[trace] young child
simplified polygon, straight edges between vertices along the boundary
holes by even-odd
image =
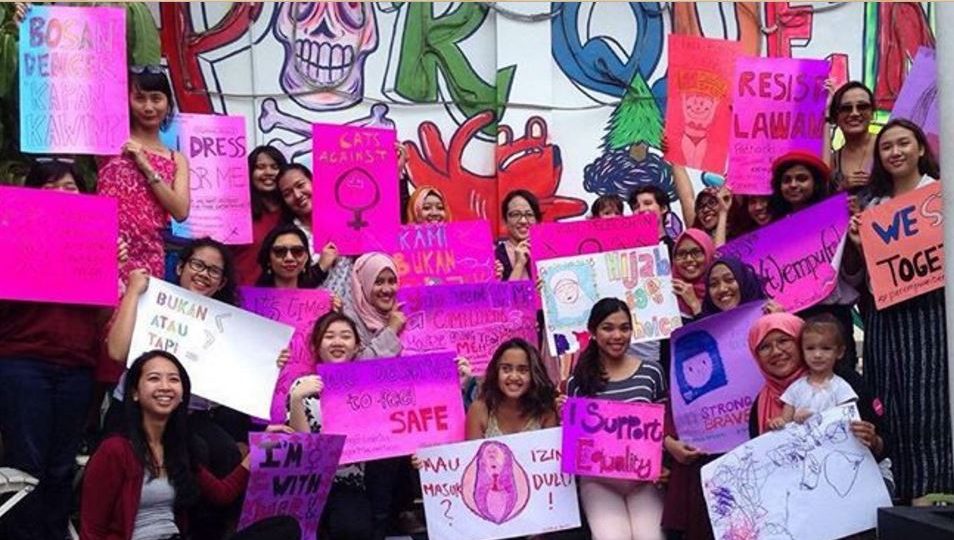
[[[836,406],[856,401],[858,396],[849,384],[841,377],[833,373],[835,364],[842,359],[846,349],[844,332],[838,320],[829,314],[821,314],[806,321],[801,333],[801,342],[803,358],[808,370],[806,374],[791,384],[781,397],[784,406],[782,416],[770,421],[769,427],[773,429],[781,429],[789,422],[794,421],[802,423],[814,414],[819,413]]]

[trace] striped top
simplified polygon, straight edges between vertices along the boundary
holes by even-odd
[[[660,362],[649,360],[642,360],[638,369],[628,378],[617,381],[608,381],[603,391],[593,396],[582,396],[574,377],[570,377],[567,384],[567,394],[572,397],[591,397],[626,402],[661,403],[668,401],[668,391]]]

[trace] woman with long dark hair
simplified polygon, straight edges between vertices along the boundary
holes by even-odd
[[[255,285],[259,287],[292,288],[315,288],[322,284],[327,277],[327,272],[318,264],[312,264],[312,258],[308,244],[309,240],[306,234],[297,226],[290,224],[280,224],[269,232],[262,241],[257,260],[260,270],[260,275]]]
[[[253,239],[252,244],[233,247],[236,262],[239,284],[250,285],[256,282],[261,271],[257,261],[261,245],[267,234],[281,222],[281,196],[278,189],[277,178],[281,169],[287,166],[287,160],[278,149],[268,145],[255,147],[248,155],[250,202],[252,217]]]
[[[832,169],[832,187],[838,191],[848,191],[854,193],[866,187],[869,183],[874,150],[874,135],[869,131],[874,114],[874,94],[865,84],[858,81],[850,81],[839,88],[832,94],[827,113],[828,124],[839,129],[844,137],[844,145],[838,150],[830,150],[830,140],[826,140],[825,152],[831,156],[827,159]],[[832,133],[830,128],[827,133]]]

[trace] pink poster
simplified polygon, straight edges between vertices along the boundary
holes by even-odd
[[[271,422],[284,423],[286,414],[286,398],[291,385],[297,378],[315,373],[314,362],[308,345],[315,321],[320,317],[332,309],[331,292],[323,289],[287,289],[240,287],[239,292],[243,309],[250,311],[276,321],[293,326],[295,330],[290,345],[291,358],[280,372],[271,404]]]
[[[664,421],[665,407],[659,404],[645,403],[632,403],[586,398],[569,398],[564,405],[562,417],[563,434],[562,455],[562,471],[566,473],[589,476],[646,481],[654,481],[658,479],[662,469],[662,443],[664,436]]]
[[[744,52],[740,42],[676,34],[670,34],[668,44],[668,92],[665,124],[667,145],[665,157],[669,162],[692,168],[721,174],[725,171],[731,115],[733,77],[736,59]]]
[[[679,440],[710,454],[727,452],[749,440],[749,413],[755,397],[765,383],[755,364],[747,345],[748,332],[756,320],[762,316],[763,302],[753,302],[729,311],[708,317],[675,330],[671,336],[672,366],[670,376],[670,397],[673,418]]]
[[[178,150],[188,158],[190,173],[190,212],[187,220],[181,223],[172,220],[173,233],[180,237],[191,238],[211,237],[226,244],[235,245],[252,243],[252,232],[245,118],[240,116],[179,113],[163,138],[167,145]]]
[[[465,418],[459,377],[453,354],[445,353],[366,361],[317,365],[324,384],[321,400],[324,433],[347,435],[341,463],[346,464],[411,454],[422,447],[462,441],[465,436]]]
[[[322,512],[326,503],[344,443],[344,437],[335,435],[304,433],[249,433],[249,444],[251,471],[238,528],[243,529],[263,519],[278,516],[289,516],[297,519],[301,532],[300,538],[307,539],[318,538],[317,533]]]
[[[534,284],[528,281],[513,281],[458,285],[446,285],[427,287],[400,287],[398,298],[404,305],[403,311],[408,319],[401,336],[404,354],[422,354],[450,351],[469,360],[475,376],[482,376],[497,346],[510,338],[521,337],[532,343],[537,342],[535,297],[537,293]]]
[[[12,300],[115,306],[118,298],[118,231],[117,202],[113,198],[30,188],[0,187],[0,249],[5,261],[0,267],[0,298]]]
[[[558,258],[656,245],[659,241],[658,216],[647,213],[640,213],[632,216],[612,218],[586,219],[577,221],[541,223],[531,226],[530,237],[534,261],[541,261]]]
[[[936,54],[934,48],[923,47],[919,48],[891,111],[891,118],[907,118],[922,128],[935,155],[939,156],[940,120]]]
[[[334,242],[342,255],[358,255],[371,251],[392,253],[398,250],[397,233],[400,226],[400,202],[395,145],[396,135],[394,130],[326,124],[313,124],[313,222],[315,249],[319,250],[329,241]]]
[[[23,152],[42,153],[116,155],[129,137],[129,129],[125,9],[108,7],[66,7],[33,3],[19,28],[19,51],[20,147]]]
[[[392,256],[398,271],[398,277],[402,287],[448,283],[482,283],[495,280],[494,267],[494,245],[488,222],[482,220],[473,221],[401,226],[398,236],[399,249]]]
[[[836,287],[844,240],[849,220],[846,194],[842,193],[733,240],[717,250],[720,254],[734,256],[752,265],[764,280],[766,293],[790,312],[795,312],[808,308],[826,298]]]
[[[767,195],[771,193],[771,165],[774,159],[792,150],[803,150],[821,157],[825,120],[825,106],[828,94],[824,84],[829,72],[828,62],[821,60],[751,57],[739,57],[737,61],[734,81],[732,126],[729,149],[728,184],[734,193]]]

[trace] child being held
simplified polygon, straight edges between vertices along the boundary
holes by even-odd
[[[807,373],[792,383],[782,395],[781,400],[784,404],[782,416],[769,421],[770,429],[780,429],[793,420],[801,424],[813,415],[837,406],[856,401],[858,396],[849,384],[841,377],[834,373],[835,364],[842,359],[846,349],[842,326],[836,318],[829,314],[824,314],[808,319],[803,327],[800,339],[803,357],[808,369]]]

